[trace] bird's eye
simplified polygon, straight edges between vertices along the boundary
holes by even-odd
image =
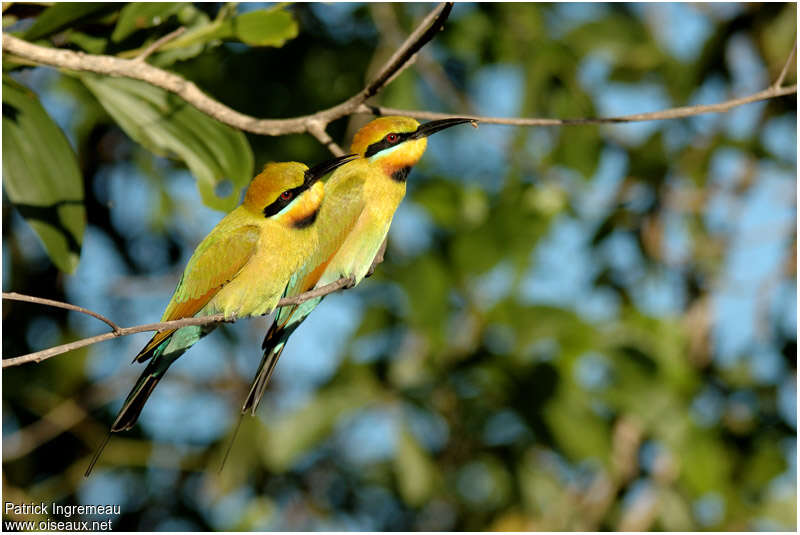
[[[385,139],[389,142],[392,143],[396,142],[398,137],[396,134],[392,133],[391,133],[387,135]]]
[[[281,200],[287,201],[291,199],[293,196],[293,192],[289,190],[282,192],[280,196]]]

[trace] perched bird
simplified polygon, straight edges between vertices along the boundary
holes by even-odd
[[[465,123],[478,124],[472,119],[457,118],[432,121],[421,125],[413,118],[388,116],[373,120],[355,134],[350,151],[360,156],[337,169],[325,183],[326,199],[321,208],[318,217],[320,241],[313,257],[299,272],[286,291],[286,296],[293,296],[330,283],[342,278],[351,278],[353,286],[358,284],[367,274],[387,234],[395,211],[405,195],[407,177],[412,167],[420,160],[427,146],[427,137],[446,128]],[[295,306],[281,308],[267,333],[262,347],[264,351],[263,359],[242,407],[242,413],[255,413],[279,357],[292,333],[321,301],[321,296]]]
[[[250,184],[243,203],[222,219],[195,250],[161,319],[163,321],[222,313],[226,319],[263,315],[273,310],[293,277],[310,258],[318,243],[318,216],[325,194],[320,178],[353,159],[356,155],[348,155],[330,160],[312,168],[296,162],[270,163]],[[171,364],[196,342],[217,325],[190,326],[158,332],[134,358],[134,362],[150,361],[127,397],[109,432],[128,430],[135,424],[146,401]],[[88,475],[106,443],[100,447],[87,471]]]

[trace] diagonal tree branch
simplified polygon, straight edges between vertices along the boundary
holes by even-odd
[[[32,362],[39,362],[61,354],[97,343],[119,337],[142,332],[166,330],[189,326],[196,326],[227,322],[235,322],[237,318],[226,318],[224,314],[218,314],[200,317],[191,317],[168,321],[121,328],[99,314],[71,304],[15,293],[3,293],[3,299],[8,299],[36,303],[83,312],[106,322],[115,330],[105,333],[17,357],[2,359],[2,369]],[[350,288],[355,284],[352,278],[341,278],[336,281],[293,297],[280,299],[276,307],[297,305],[309,300],[324,296],[344,288]]]
[[[95,55],[36,45],[4,32],[2,42],[3,51],[39,64],[76,71],[92,72],[105,75],[125,77],[140,80],[178,95],[204,113],[232,127],[257,134],[275,136],[297,133],[307,133],[314,123],[324,130],[328,123],[350,114],[366,100],[378,92],[398,73],[407,67],[414,54],[432,39],[443,26],[452,8],[452,3],[443,3],[434,8],[365,88],[349,99],[337,105],[313,114],[289,119],[258,119],[238,112],[213,99],[204,93],[193,83],[175,74],[158,68],[138,59],[126,59],[105,55]]]
[[[424,19],[417,28],[398,49],[374,78],[360,94],[363,98],[361,102],[374,95],[399,73],[408,66],[412,57],[440,31],[452,8],[453,3],[446,3],[441,5]]]
[[[416,56],[414,63],[415,69],[439,97],[442,102],[449,103],[451,108],[460,110],[466,113],[474,113],[472,104],[463,92],[456,88],[441,64],[433,58],[429,50],[421,50]],[[395,11],[395,4],[376,2],[370,4],[370,10],[373,21],[387,48],[394,48],[402,44],[404,33],[397,18]]]
[[[3,34],[3,50],[27,61],[60,68],[138,79],[176,94],[206,114],[232,127],[258,134],[275,136],[296,133],[311,133],[335,154],[342,150],[328,136],[325,129],[330,122],[352,113],[366,113],[378,115],[403,115],[421,119],[437,119],[454,117],[444,113],[371,106],[364,103],[378,92],[411,64],[415,55],[442,27],[452,8],[452,3],[444,3],[436,7],[398,49],[363,90],[342,103],[314,114],[288,119],[258,119],[238,112],[205,95],[195,84],[179,76],[135,59],[130,60],[109,56],[88,54],[39,46],[7,34]],[[711,105],[684,106],[651,112],[612,117],[560,119],[544,118],[504,118],[459,114],[485,123],[518,126],[565,126],[611,124],[682,118],[709,113],[721,113],[741,105],[797,93],[797,85],[781,87],[795,54],[795,45],[774,84],[761,92]]]
[[[776,89],[781,87],[785,78],[788,73],[790,67],[794,62],[796,52],[797,42],[797,38],[796,36],[789,55],[778,77],[774,83],[771,87],[776,88]]]
[[[322,145],[329,149],[334,156],[343,156],[345,153],[343,149],[337,144],[333,140],[328,134],[325,129],[325,126],[320,122],[315,121],[308,124],[308,132],[315,137]]]

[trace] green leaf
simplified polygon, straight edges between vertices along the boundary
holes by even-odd
[[[153,27],[161,24],[172,15],[178,12],[184,4],[167,2],[163,3],[149,2],[133,2],[128,4],[121,10],[118,22],[111,36],[112,41],[116,42],[120,42],[133,33],[139,30]]]
[[[8,197],[41,239],[50,258],[59,269],[71,274],[78,265],[82,239],[86,224],[86,214],[83,202],[83,182],[74,152],[64,134],[48,115],[33,92],[4,74],[3,78],[2,163],[4,188]]]
[[[250,12],[231,18],[220,18],[208,24],[197,24],[178,38],[164,45],[160,50],[167,51],[189,47],[196,47],[212,41],[229,40],[237,40],[253,46],[269,46],[280,47],[288,40],[298,36],[298,26],[290,12],[273,8],[269,10],[262,10]]]
[[[254,46],[266,46],[281,47],[288,40],[292,39],[298,35],[298,25],[290,12],[283,10],[258,10],[242,14],[225,22],[221,28],[226,37],[231,36],[244,43]]]
[[[30,41],[37,40],[87,19],[120,9],[120,4],[110,3],[84,3],[60,2],[48,8],[38,16],[33,24],[24,35],[24,39]]]
[[[196,178],[199,190],[204,203],[217,210],[228,211],[236,205],[240,197],[240,190],[248,184],[253,172],[253,154],[244,134],[227,126],[204,114],[175,95],[140,81],[83,74],[80,78],[109,114],[130,137],[153,152],[163,156],[176,157],[184,161]],[[223,183],[233,184],[233,191],[224,197],[216,195],[215,189]]]
[[[108,40],[102,37],[96,37],[82,32],[74,31],[70,31],[68,36],[67,41],[80,47],[85,51],[91,54],[102,54],[105,50]]]

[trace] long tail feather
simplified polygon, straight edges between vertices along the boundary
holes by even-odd
[[[88,478],[90,475],[93,469],[111,438],[111,433],[110,429],[105,438],[94,454],[84,474],[84,477]]]
[[[236,426],[227,447],[218,471],[218,473],[221,473],[232,449],[234,443],[243,419],[245,413],[243,411],[239,416]]]
[[[149,363],[129,395],[111,427],[111,432],[118,432],[132,428],[135,424],[146,402],[171,363],[171,360],[155,359]]]
[[[278,331],[278,338],[277,343],[268,343],[269,333],[265,339],[264,354],[260,366],[241,409],[242,413],[250,412],[252,416],[255,415],[256,410],[262,398],[285,344],[286,339],[282,337],[283,330]]]
[[[244,416],[249,411],[253,417],[262,398],[278,360],[288,338],[288,334],[284,334],[286,330],[274,323],[268,331],[262,344],[262,348],[264,352],[259,368],[244,402],[235,428],[224,455],[219,471],[221,473],[233,446]]]
[[[269,329],[262,344],[263,356],[260,366],[251,386],[242,408],[243,413],[250,411],[254,415],[269,382],[278,360],[290,336],[321,301],[320,297],[295,306],[280,313]]]
[[[111,432],[117,432],[133,428],[146,402],[159,382],[170,366],[188,347],[165,354],[163,353],[171,340],[173,332],[167,338],[161,338],[159,345],[151,348],[153,340],[144,347],[150,355],[146,358],[152,357],[130,392],[111,427]],[[140,354],[144,354],[144,349]]]
[[[280,328],[273,324],[267,334],[262,345],[264,352],[263,357],[256,375],[241,409],[239,418],[220,465],[219,472],[221,472],[232,449],[244,416],[248,411],[254,416],[260,402],[285,344],[286,338],[282,337],[284,329]]]

